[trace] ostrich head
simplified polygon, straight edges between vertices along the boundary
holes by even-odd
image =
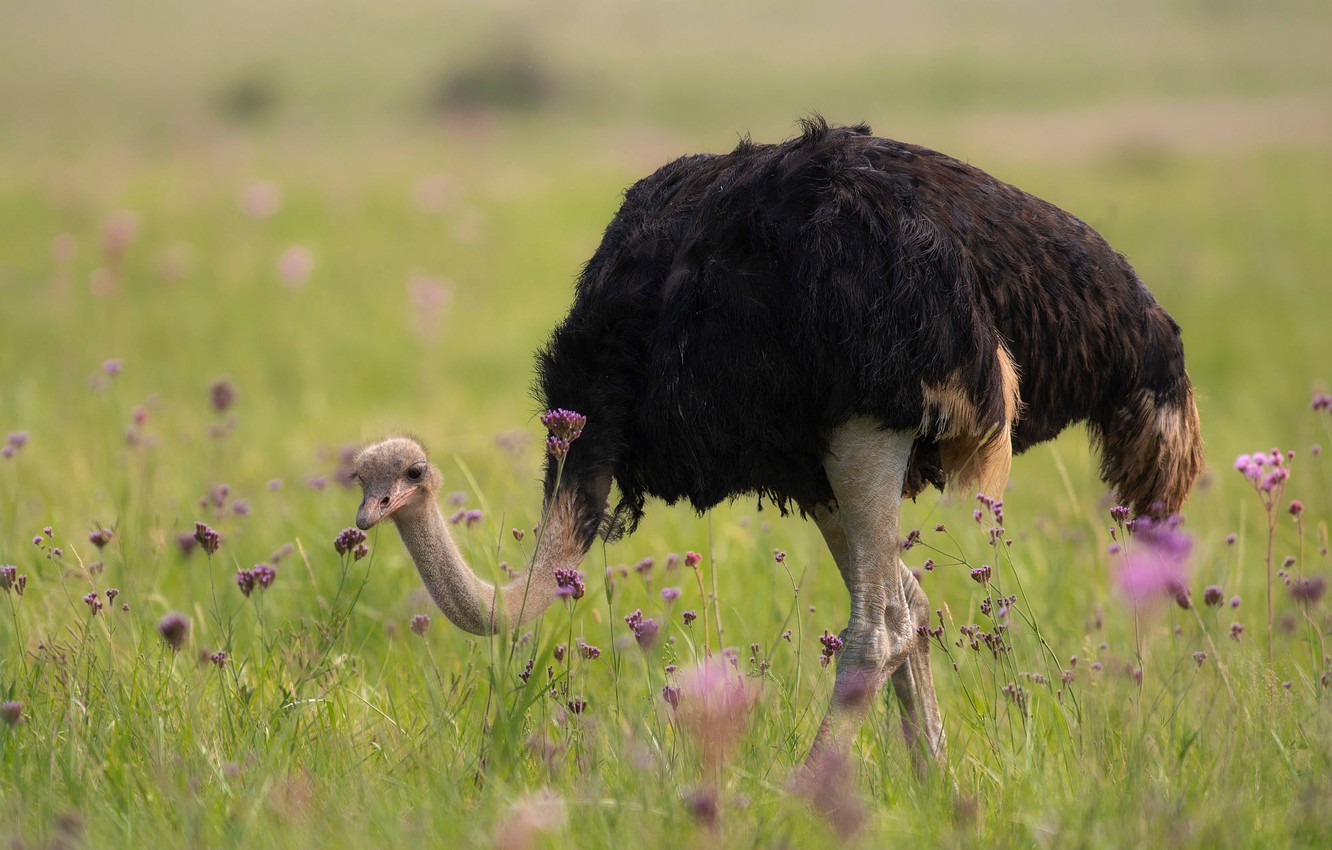
[[[356,523],[360,529],[367,530],[385,518],[406,507],[427,506],[433,504],[442,483],[442,476],[438,469],[430,463],[425,449],[418,440],[410,437],[394,437],[363,449],[354,460],[354,476],[362,487],[363,499],[358,509]]]

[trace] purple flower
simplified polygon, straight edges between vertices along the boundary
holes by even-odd
[[[307,247],[299,244],[288,247],[279,257],[276,263],[276,268],[279,279],[283,286],[290,288],[298,287],[304,284],[310,276],[314,268],[315,262],[314,253]]]
[[[29,438],[28,432],[24,431],[18,431],[7,433],[7,445],[14,447],[16,449],[22,448],[28,442]]]
[[[645,557],[635,565],[634,569],[643,579],[648,579],[655,563],[654,557]]]
[[[697,615],[695,611],[691,609],[683,612],[682,616],[683,624],[686,626],[692,626],[693,622],[697,619]]]
[[[1273,448],[1270,453],[1258,452],[1251,455],[1241,455],[1235,460],[1234,468],[1243,475],[1260,494],[1279,493],[1290,473],[1286,461],[1289,457],[1279,449]]]
[[[15,727],[22,724],[24,721],[23,713],[24,705],[21,701],[10,700],[0,703],[0,721],[11,727]]]
[[[673,710],[679,708],[680,695],[680,691],[679,687],[673,686],[668,684],[663,687],[662,692],[663,699],[668,703]]]
[[[587,421],[586,417],[573,411],[559,408],[546,411],[540,418],[543,425],[550,431],[551,435],[563,444],[566,454],[569,444],[580,437]]]
[[[174,651],[179,651],[187,638],[189,630],[190,622],[183,614],[176,612],[170,612],[160,620],[157,628],[162,640]]]
[[[1232,622],[1230,629],[1230,637],[1236,641],[1240,640],[1244,630],[1244,625],[1238,622]]]
[[[1204,651],[1196,651],[1191,654],[1193,659],[1198,666],[1201,666],[1208,657],[1208,653]]]
[[[122,369],[122,362],[118,359],[109,359],[103,362],[102,368],[105,375],[113,377],[121,373]]]
[[[276,569],[268,564],[261,563],[254,566],[252,570],[254,574],[256,583],[260,589],[267,589],[276,578]]]
[[[1238,608],[1241,603],[1241,598],[1237,595],[1232,596],[1229,602],[1231,608]]]
[[[744,677],[732,672],[724,659],[714,659],[688,668],[679,673],[677,689],[669,698],[664,690],[662,698],[669,702],[674,697],[673,709],[675,722],[698,746],[705,765],[711,772],[721,767],[736,744],[743,730],[756,695],[746,684]]]
[[[1222,588],[1216,585],[1210,585],[1205,588],[1203,596],[1204,603],[1210,607],[1220,607],[1224,601],[1224,596]]]
[[[234,384],[226,379],[218,379],[209,386],[209,397],[214,410],[219,413],[225,413],[236,401],[236,390]]]
[[[469,528],[478,522],[483,518],[483,514],[481,510],[477,509],[472,509],[467,511],[464,515],[465,524]]]
[[[655,644],[659,629],[658,623],[653,618],[645,618],[640,608],[635,611],[625,616],[624,620],[633,632],[636,640],[641,648],[645,651],[649,650]]]
[[[992,574],[992,568],[988,565],[982,565],[969,571],[972,579],[983,586],[987,586]]]
[[[17,576],[17,568],[12,565],[0,565],[0,589],[4,590],[7,592],[16,584]]]
[[[820,659],[821,665],[826,667],[831,661],[834,656],[844,648],[844,641],[840,636],[835,635],[825,628],[823,635],[818,639],[823,647]]]
[[[411,631],[418,635],[424,635],[430,624],[430,617],[424,614],[416,614],[411,618],[410,625]]]
[[[1110,508],[1110,515],[1113,521],[1119,525],[1123,525],[1131,516],[1130,508],[1120,505]]]
[[[203,549],[210,556],[216,552],[220,545],[220,536],[218,532],[202,522],[196,522],[194,537],[196,541]]]
[[[249,597],[255,588],[257,581],[254,571],[251,569],[239,569],[236,574],[236,582],[241,592],[245,597]]]
[[[1291,500],[1288,510],[1293,517],[1299,518],[1303,512],[1304,506],[1300,500]]]
[[[681,593],[681,589],[677,587],[667,587],[662,589],[661,594],[662,599],[668,603],[672,603],[680,597]]]
[[[108,604],[113,604],[116,597],[120,592],[118,588],[108,588],[105,592]]]
[[[1135,520],[1136,526],[1133,548],[1119,564],[1118,582],[1121,590],[1128,599],[1135,603],[1145,603],[1157,597],[1170,597],[1183,607],[1187,608],[1188,591],[1186,565],[1193,538],[1179,530],[1179,517],[1173,516],[1156,522],[1149,517],[1141,517]]]
[[[83,597],[83,600],[89,607],[93,616],[100,612],[104,606],[101,600],[96,592],[90,592]]]
[[[698,552],[692,551],[687,551],[684,558],[684,563],[686,567],[693,569],[698,567],[701,561],[701,556]]]
[[[1292,597],[1299,604],[1309,606],[1317,604],[1325,594],[1327,583],[1325,578],[1321,576],[1314,576],[1296,580],[1292,582],[1289,589]]]
[[[1325,393],[1318,393],[1314,395],[1311,404],[1311,409],[1315,411],[1332,411],[1332,396]]]
[[[573,568],[555,568],[554,573],[557,588],[555,593],[562,598],[571,598],[575,600],[582,598],[585,593],[585,586],[582,573]]]
[[[369,554],[369,549],[364,543],[360,543],[352,550],[353,562],[358,561],[365,557]]]
[[[358,528],[348,527],[339,533],[335,539],[333,544],[336,551],[339,555],[344,555],[366,540],[366,534]]]
[[[598,647],[584,643],[580,639],[578,643],[580,652],[583,658],[589,660],[594,660],[599,658],[601,653]]]
[[[226,651],[219,650],[207,654],[206,659],[220,669],[225,666],[228,657]]]
[[[99,550],[108,544],[114,537],[114,533],[111,529],[103,528],[98,528],[89,534],[89,541]]]

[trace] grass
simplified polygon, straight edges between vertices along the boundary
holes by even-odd
[[[1260,22],[1228,4],[1128,4],[1121,10],[978,4],[953,17],[923,5],[890,28],[783,7],[761,18],[720,16],[697,38],[684,19],[574,3],[559,15],[466,5],[435,48],[421,5],[402,0],[374,21],[310,15],[299,3],[271,20],[213,9],[188,22],[128,1],[98,24],[139,61],[98,46],[61,4],[16,8],[0,32],[0,56],[43,73],[1,75],[0,92],[24,117],[0,130],[0,434],[25,431],[29,441],[0,464],[0,563],[28,577],[24,595],[0,591],[0,701],[22,702],[22,724],[0,727],[0,839],[18,845],[368,846],[412,841],[461,846],[833,845],[836,827],[864,818],[853,844],[891,839],[943,846],[1327,846],[1332,714],[1325,675],[1329,601],[1301,608],[1274,578],[1274,668],[1267,660],[1267,514],[1231,461],[1276,445],[1298,453],[1276,517],[1272,567],[1327,578],[1332,485],[1332,419],[1308,404],[1329,382],[1326,336],[1332,167],[1325,144],[1251,133],[1238,148],[1151,139],[1060,157],[1058,139],[993,149],[968,121],[1135,103],[1319,95],[1329,83],[1319,35],[1332,24],[1321,4],[1285,3]],[[1168,604],[1135,612],[1118,594],[1107,503],[1083,434],[1076,430],[1017,459],[1005,507],[1008,546],[992,548],[968,501],[924,496],[904,514],[923,539],[907,556],[945,618],[934,671],[949,737],[947,771],[915,780],[891,703],[876,708],[831,796],[799,792],[793,781],[831,691],[818,637],[845,625],[846,594],[814,527],[740,500],[702,517],[656,504],[635,537],[589,554],[585,598],[550,611],[519,646],[463,636],[439,617],[391,529],[372,532],[367,559],[341,558],[332,546],[359,499],[335,480],[342,447],[405,428],[427,439],[460,506],[482,515],[455,533],[480,573],[521,562],[532,545],[543,435],[528,392],[531,353],[567,307],[578,266],[591,252],[625,185],[670,155],[731,145],[738,130],[773,139],[810,106],[954,152],[1082,216],[1125,252],[1183,329],[1212,465],[1188,508],[1194,613]],[[485,44],[528,43],[557,84],[553,100],[526,112],[425,120],[419,104],[439,76],[473,63]],[[707,624],[710,647],[731,648],[757,703],[719,772],[661,695],[699,657]],[[274,111],[255,120],[217,117],[215,95],[233,79],[277,79]],[[1005,653],[959,647],[960,626],[994,623],[981,607],[987,596],[1014,595]],[[271,217],[247,216],[237,199],[259,178],[277,182],[282,202]],[[242,597],[234,576],[288,546],[272,587]],[[315,258],[308,281],[282,286],[277,258],[299,243]],[[137,222],[114,278],[104,232],[122,210]],[[623,620],[635,608],[662,624],[661,640],[645,654]],[[211,559],[176,542],[202,520],[223,538]],[[156,631],[171,610],[189,617],[189,639],[175,653]],[[409,281],[437,280],[446,302],[437,316],[413,300]],[[234,406],[215,411],[208,388],[221,379],[236,387]],[[701,575],[665,562],[690,549],[702,553]],[[715,613],[686,628],[680,614],[704,609],[715,586]],[[289,35],[312,25],[325,37],[290,48]],[[969,577],[983,563],[995,570],[991,593]],[[1224,588],[1222,608],[1201,603],[1208,584]],[[115,536],[99,551],[88,534],[105,526]],[[1291,498],[1306,505],[1300,526],[1284,510]],[[595,660],[573,651],[580,639],[602,652]],[[587,40],[595,20],[617,37]],[[632,568],[652,557],[650,583]]]

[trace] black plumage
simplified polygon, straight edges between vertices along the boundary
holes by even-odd
[[[805,510],[834,499],[822,467],[830,433],[854,414],[869,415],[888,428],[918,430],[906,494],[958,477],[940,429],[929,426],[941,393],[969,410],[974,448],[1009,438],[1014,453],[1051,438],[1073,422],[1085,422],[1102,453],[1102,475],[1137,512],[1177,511],[1202,466],[1201,443],[1178,327],[1153,298],[1125,259],[1080,219],[959,161],[927,149],[873,136],[867,126],[833,127],[812,119],[797,138],[772,146],[745,141],[728,154],[683,156],[632,186],[580,278],[571,311],[538,354],[537,396],[545,406],[575,409],[589,418],[583,435],[568,456],[564,480],[580,495],[588,546],[595,530],[636,525],[649,494],[671,503],[685,499],[699,511],[745,492]],[[612,524],[603,510],[611,478],[621,494]],[[1011,357],[1022,407],[1016,408],[1004,367]]]

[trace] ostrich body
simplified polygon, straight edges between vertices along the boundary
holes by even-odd
[[[437,506],[438,476],[417,442],[399,438],[365,449],[356,464],[366,494],[357,521],[363,529],[391,515],[435,600],[451,621],[479,634],[531,620],[556,598],[555,568],[576,565],[597,537],[634,530],[649,495],[702,510],[746,492],[814,518],[850,592],[850,613],[831,706],[814,746],[847,746],[875,697],[891,677],[914,753],[942,756],[943,732],[929,666],[928,642],[916,632],[929,618],[928,600],[899,557],[899,503],[931,484],[1001,498],[1013,455],[1054,436],[1071,423],[1084,422],[1101,456],[1101,475],[1138,514],[1178,511],[1202,467],[1199,426],[1177,326],[1118,253],[1081,220],[957,160],[923,148],[876,137],[865,126],[830,128],[820,120],[804,123],[802,136],[776,146],[743,142],[730,154],[684,156],[634,185],[582,273],[570,312],[538,355],[538,393],[547,405],[585,413],[588,422],[559,475],[552,457],[545,476],[546,526],[528,572],[498,590],[477,579],[458,554]],[[620,500],[608,509],[613,483]]]

